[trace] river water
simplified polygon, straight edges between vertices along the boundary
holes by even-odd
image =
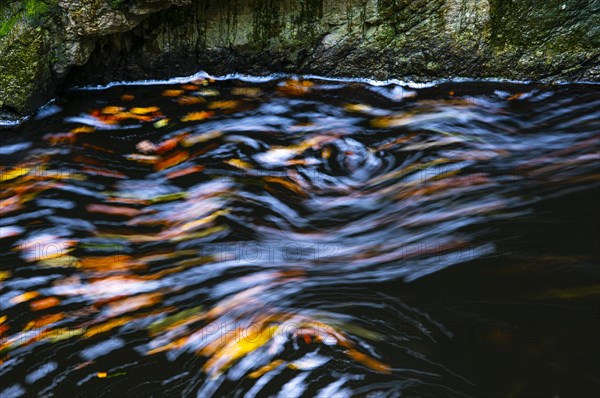
[[[218,397],[597,397],[600,391],[598,372],[600,363],[598,163],[600,87],[596,85],[544,85],[489,82],[449,82],[425,85],[330,80],[313,77],[215,78],[200,75],[186,79],[79,89],[66,92],[15,131],[3,132],[1,138],[0,397],[156,397],[179,396]]]

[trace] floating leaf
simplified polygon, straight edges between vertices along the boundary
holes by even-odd
[[[224,162],[224,163],[243,170],[247,170],[252,169],[252,165],[249,163],[240,159],[229,159]]]
[[[142,308],[154,305],[160,302],[162,298],[162,294],[158,293],[149,293],[147,294],[143,294],[131,297],[127,297],[123,299],[109,304],[108,315],[111,316],[121,315],[121,314],[135,311]]]
[[[107,322],[100,325],[94,325],[88,328],[85,332],[83,338],[90,338],[97,335],[113,330],[115,328],[122,326],[130,322],[135,318],[129,317],[120,317],[122,318],[112,319]]]
[[[150,107],[144,107],[146,108],[140,107],[135,107],[130,109],[130,112],[134,114],[141,115],[145,115],[151,113],[159,112],[161,108],[154,106]]]
[[[43,327],[49,325],[53,324],[65,318],[65,313],[58,313],[56,314],[52,314],[44,316],[36,320],[30,322],[25,326],[24,330],[38,329]],[[43,337],[42,335],[37,338]]]
[[[235,109],[239,106],[240,102],[236,100],[226,100],[222,101],[216,101],[208,104],[208,108],[210,109],[231,110]]]
[[[30,308],[34,311],[38,311],[50,308],[56,306],[60,304],[60,300],[54,297],[48,297],[43,299],[34,301],[30,303]]]
[[[107,106],[101,110],[101,113],[108,115],[112,115],[117,114],[123,112],[123,111],[125,108],[117,106]]]
[[[70,132],[74,134],[85,133],[91,133],[97,130],[93,127],[89,126],[81,126],[71,130]]]
[[[187,84],[180,87],[183,89],[189,91],[193,91],[198,89],[199,87],[198,85],[192,84]]]
[[[171,172],[166,175],[167,180],[168,179],[172,179],[181,177],[186,175],[198,173],[203,171],[204,167],[200,165],[196,165],[187,168]]]
[[[161,171],[168,168],[172,167],[183,162],[189,158],[189,153],[186,151],[180,151],[165,159],[159,162],[154,165],[154,169],[157,171]]]
[[[161,119],[155,122],[153,125],[156,128],[161,128],[167,126],[170,120],[169,118],[163,118],[165,119]]]
[[[190,121],[199,121],[204,120],[213,116],[214,116],[214,112],[206,111],[199,111],[197,112],[188,113],[188,114],[181,118],[181,121],[185,122]]]
[[[183,106],[199,104],[207,101],[203,98],[194,96],[184,96],[177,99],[178,104]]]
[[[160,158],[157,156],[148,155],[132,154],[125,155],[125,157],[129,160],[135,161],[140,163],[149,164],[154,164],[159,161]]]
[[[278,328],[278,325],[272,325],[258,330],[258,333],[250,338],[231,338],[227,343],[222,345],[220,339],[217,340],[219,344],[217,346],[210,344],[204,349],[200,351],[200,355],[210,356],[202,369],[213,375],[221,373],[228,368],[238,359],[259,348],[268,342],[274,335]],[[241,336],[244,331],[239,329],[231,334]]]
[[[299,186],[291,181],[284,178],[278,177],[264,177],[265,181],[273,183],[279,184],[291,191],[303,197],[308,197],[307,193]],[[267,185],[266,187],[267,189],[272,188]]]
[[[83,257],[80,261],[80,265],[82,268],[96,270],[101,271],[113,269],[126,269],[135,268],[131,256],[120,254],[115,255],[100,257]],[[139,264],[137,267],[139,268]]]
[[[220,95],[219,91],[218,91],[214,89],[202,89],[197,91],[197,94],[203,96],[218,96]]]
[[[162,93],[163,96],[170,97],[174,97],[181,96],[183,93],[184,95],[184,90],[170,89],[168,90],[164,90]]]
[[[9,301],[10,303],[14,305],[22,303],[30,300],[39,296],[39,292],[35,291],[30,291],[32,292],[28,292],[12,297]]]
[[[307,94],[311,91],[311,87],[315,85],[310,81],[306,80],[302,81],[294,80],[287,80],[283,85],[278,87],[278,92],[289,95],[299,96]]]
[[[164,141],[157,145],[156,149],[156,153],[163,154],[176,148],[180,140],[177,137],[175,138],[168,139]]]
[[[249,97],[255,97],[259,96],[263,93],[262,92],[259,88],[255,87],[236,87],[231,90],[231,94],[234,95],[244,96]]]
[[[378,372],[387,374],[391,373],[391,368],[387,365],[373,358],[354,349],[350,348],[347,352],[347,355],[370,368]]]
[[[0,171],[0,182],[3,182],[15,179],[22,176],[27,174],[30,170],[30,168],[24,167],[20,167],[18,168],[13,169],[6,171],[4,170]]]
[[[210,131],[210,132],[189,136],[182,140],[182,144],[185,148],[196,144],[208,141],[222,136],[224,134],[220,131]]]
[[[68,255],[64,255],[56,258],[46,258],[39,260],[39,264],[43,266],[52,267],[63,267],[67,268],[74,267],[79,267],[79,263],[77,258],[73,256]]]
[[[253,378],[254,379],[259,378],[266,373],[280,366],[285,363],[282,359],[277,359],[253,372],[248,375],[249,378]]]
[[[165,202],[183,199],[187,198],[188,195],[187,192],[177,192],[175,193],[160,195],[152,198],[149,200],[153,203],[156,203]]]

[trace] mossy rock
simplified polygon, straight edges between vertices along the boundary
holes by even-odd
[[[21,113],[27,113],[44,102],[47,98],[48,87],[51,81],[50,64],[50,42],[48,33],[45,29],[30,27],[22,17],[14,24],[9,32],[0,39],[0,51],[2,58],[0,65],[0,107],[5,108]]]

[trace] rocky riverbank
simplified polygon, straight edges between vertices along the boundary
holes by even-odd
[[[525,80],[600,81],[600,0],[549,0],[544,2],[491,0],[150,0],[9,0],[0,4],[0,109],[18,115],[28,114],[49,99],[65,84],[83,84],[107,82],[112,80],[164,77],[191,73],[201,69],[218,74],[237,71],[257,74],[275,72],[311,73],[334,76],[360,76],[422,80],[458,77],[490,77]]]

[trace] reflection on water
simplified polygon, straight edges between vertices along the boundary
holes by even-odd
[[[595,396],[598,391],[598,211],[598,159],[600,90],[595,86],[543,86],[493,83],[447,83],[416,89],[401,86],[286,78],[256,81],[200,78],[196,80],[73,91],[43,109],[17,133],[3,134],[1,181],[1,237],[0,396],[193,396],[286,397]]]

